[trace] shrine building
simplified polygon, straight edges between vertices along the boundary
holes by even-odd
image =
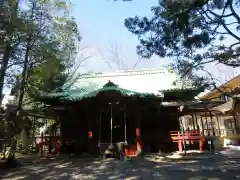
[[[75,81],[66,83],[61,90],[42,95],[41,99],[52,113],[56,120],[61,125],[61,140],[63,145],[66,142],[70,143],[73,151],[80,154],[85,153],[96,155],[105,151],[109,145],[113,145],[122,142],[126,144],[137,152],[149,152],[170,151],[177,150],[177,143],[172,143],[169,131],[177,131],[180,129],[179,118],[179,111],[180,105],[175,103],[178,97],[176,92],[181,90],[190,91],[194,91],[193,83],[187,79],[181,80],[179,76],[166,69],[148,69],[146,70],[140,70],[126,71],[111,73],[89,73],[83,74],[80,78]]]

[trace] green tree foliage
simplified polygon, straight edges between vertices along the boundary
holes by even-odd
[[[28,98],[34,95],[33,90],[38,90],[46,92],[59,88],[72,77],[72,70],[76,66],[75,59],[79,46],[81,40],[75,19],[71,15],[71,8],[69,8],[69,4],[64,1],[54,1],[44,0],[40,1],[36,0],[29,0],[25,2],[27,6],[23,9],[19,9],[15,30],[11,38],[12,55],[10,59],[11,63],[10,69],[7,71],[11,78],[11,84],[14,83],[14,86],[12,90],[12,94],[19,95],[19,99],[24,99],[20,96],[24,94]]]
[[[12,87],[12,95],[16,95],[16,99],[11,103],[16,105],[3,114],[4,123],[6,132],[8,133],[4,135],[12,139],[13,137],[20,133],[21,129],[25,129],[27,135],[37,123],[34,122],[35,118],[30,117],[34,114],[37,115],[42,115],[44,111],[44,105],[36,101],[35,90],[47,92],[57,89],[60,89],[62,85],[73,77],[74,67],[78,67],[75,60],[81,39],[79,33],[75,19],[71,16],[71,5],[64,0],[26,0],[21,8],[20,6],[17,11],[17,16],[11,19],[11,24],[8,25],[12,30],[11,35],[5,35],[4,42],[10,45],[11,52],[8,64],[7,75],[8,84]],[[21,111],[16,114],[16,109]]]
[[[67,3],[63,1],[50,1],[46,0],[42,1],[32,0],[28,0],[28,8],[19,12],[19,16],[20,20],[24,21],[24,28],[17,29],[15,36],[21,37],[21,42],[17,42],[19,43],[17,51],[20,51],[22,55],[21,57],[23,62],[27,62],[27,81],[30,87],[34,86],[41,90],[46,91],[52,90],[62,85],[66,80],[69,74],[67,70],[73,66],[74,64],[78,46],[80,41],[80,38],[76,23],[74,19],[70,14],[70,10]],[[27,50],[29,54],[26,54]],[[23,77],[18,77],[18,79]]]
[[[125,20],[125,25],[129,31],[136,35],[139,39],[140,43],[137,47],[137,53],[145,58],[149,58],[154,54],[155,54],[161,57],[171,57],[175,60],[171,64],[172,67],[185,75],[189,73],[194,75],[189,71],[203,69],[203,65],[212,62],[216,62],[233,67],[240,67],[240,1],[238,0],[159,0],[159,4],[151,9],[153,14],[152,17],[131,17]],[[229,40],[230,43],[226,43],[226,39]]]

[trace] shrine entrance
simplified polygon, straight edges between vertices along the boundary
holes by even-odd
[[[102,155],[108,151],[112,148],[117,152],[119,151],[119,145],[122,144],[127,145],[135,148],[136,150],[136,123],[134,118],[132,115],[132,111],[129,109],[127,112],[127,106],[128,108],[126,101],[122,100],[123,101],[112,101],[109,103],[105,103],[101,115],[99,122],[99,131],[98,138],[100,149]]]
[[[101,136],[99,140],[102,142],[107,143],[111,143],[124,142],[125,140],[125,125],[124,114],[124,110],[119,108],[119,103],[114,105],[109,103],[102,113],[100,122],[99,126],[100,136]]]
[[[112,118],[110,116],[110,122],[111,120],[112,119],[112,141],[113,143],[124,142],[126,141],[125,136],[125,131],[126,131],[125,127],[125,123],[126,119],[125,120],[124,113],[125,115],[124,109],[120,109],[119,107],[116,107],[112,109]]]
[[[135,120],[130,109],[128,112],[125,104],[121,102],[116,102],[114,103],[108,103],[108,107],[103,110],[101,117],[99,127],[100,134],[99,135],[99,140],[102,142],[108,143],[129,142],[134,143],[136,135],[135,130],[136,129]]]

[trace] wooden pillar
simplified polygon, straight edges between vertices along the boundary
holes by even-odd
[[[126,104],[124,104],[124,143],[127,144],[127,111]]]
[[[136,123],[136,142],[137,152],[139,155],[142,151],[142,145],[141,136],[140,121],[140,113],[139,115],[140,111],[139,106],[136,106],[136,112],[135,110],[136,116],[135,115],[136,119],[135,121]]]
[[[225,114],[221,113],[221,120],[225,127],[223,132],[225,137],[227,134],[227,130],[225,122],[226,124],[225,120],[224,115]]]
[[[193,130],[196,130],[195,123],[195,118],[193,114],[191,115],[192,117]]]
[[[98,145],[100,148],[101,144],[101,139],[102,133],[101,135],[102,131],[102,111],[100,108],[99,113],[98,126]]]
[[[200,128],[198,123],[198,119],[196,113],[194,113],[194,116],[196,121],[194,122],[196,122],[196,126],[197,130],[201,131],[200,130]]]
[[[235,113],[233,116],[234,120],[235,132],[235,134],[238,134],[239,130],[237,122],[237,119]]]
[[[203,136],[204,134],[204,128],[202,115],[200,119],[201,119],[202,132]]]
[[[213,120],[212,113],[213,112],[209,111],[211,120],[211,125],[212,123],[211,127],[212,125],[213,136],[215,136],[215,131],[213,125]]]
[[[180,117],[178,118],[180,127],[181,130],[181,127],[184,128],[184,125],[182,117]]]
[[[217,124],[219,133],[219,136],[221,136],[221,133],[219,121],[219,117],[216,115]]]
[[[88,116],[87,121],[87,134],[88,132],[87,137],[88,135],[87,145],[88,153],[92,154],[93,152],[93,117],[92,113],[94,112],[86,112],[88,113],[87,118]]]
[[[207,131],[207,135],[210,136],[208,124],[207,114],[205,110],[205,121],[206,119],[205,123],[206,121]]]

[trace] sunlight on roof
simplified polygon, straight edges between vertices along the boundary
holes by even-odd
[[[205,90],[205,91],[198,94],[195,98],[195,99],[199,99],[208,93],[212,91],[209,90]]]

